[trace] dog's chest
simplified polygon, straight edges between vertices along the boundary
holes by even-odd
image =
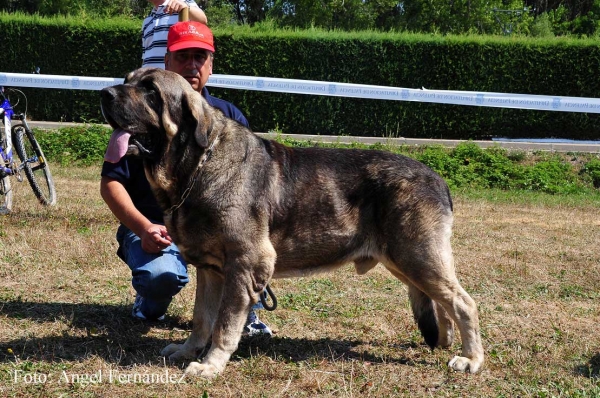
[[[186,262],[197,267],[203,264],[209,264],[221,267],[224,258],[223,247],[220,236],[215,229],[211,230],[209,226],[212,223],[205,218],[191,212],[186,212],[185,209],[177,209],[171,214],[166,215],[164,220],[170,235]]]

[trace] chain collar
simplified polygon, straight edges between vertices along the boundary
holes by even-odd
[[[185,191],[184,191],[178,204],[174,205],[166,211],[165,210],[165,215],[170,215],[182,205],[190,194],[192,189],[195,184],[201,168],[210,157],[216,145],[219,141],[220,138],[218,134],[215,139],[199,160],[199,163],[191,178]]]

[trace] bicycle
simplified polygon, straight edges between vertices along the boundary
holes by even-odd
[[[24,93],[20,90],[12,88],[5,88],[0,85],[0,115],[3,121],[3,127],[0,131],[0,214],[7,214],[12,210],[13,200],[13,191],[11,185],[11,177],[14,176],[18,182],[23,182],[22,172],[24,172],[33,191],[41,204],[49,206],[55,205],[57,200],[53,179],[48,164],[41,148],[26,120],[27,99]],[[16,93],[25,98],[25,113],[15,113],[14,108],[19,102],[13,106],[4,91],[10,91]],[[13,155],[13,143],[20,162],[18,165]],[[16,124],[12,126],[12,120],[19,120]]]

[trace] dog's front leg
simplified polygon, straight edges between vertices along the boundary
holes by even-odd
[[[232,354],[237,348],[248,312],[256,300],[252,287],[252,281],[250,275],[246,274],[227,275],[223,287],[223,296],[217,319],[214,326],[211,348],[201,363],[193,362],[186,368],[185,373],[189,376],[201,376],[207,378],[212,378],[223,371]]]
[[[193,316],[193,327],[190,335],[184,344],[171,344],[163,349],[161,355],[168,357],[170,362],[179,362],[192,359],[197,359],[209,341],[216,319],[221,301],[223,282],[223,277],[209,269],[197,268],[197,280],[196,293]]]

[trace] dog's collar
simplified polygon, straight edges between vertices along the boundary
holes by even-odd
[[[217,135],[211,144],[204,153],[200,159],[197,167],[189,182],[187,187],[183,193],[179,202],[175,205],[165,211],[165,215],[170,215],[182,205],[190,194],[199,174],[200,170],[202,167],[210,157],[216,145],[220,139],[218,133]]]

